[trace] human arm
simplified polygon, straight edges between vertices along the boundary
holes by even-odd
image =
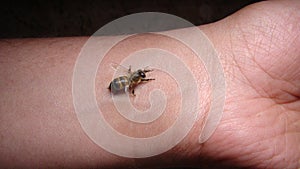
[[[276,1],[272,2],[264,2],[250,6],[219,22],[200,27],[213,43],[219,53],[226,77],[227,87],[226,102],[222,120],[216,131],[210,139],[202,145],[197,144],[199,133],[195,132],[200,126],[195,126],[190,133],[177,147],[163,155],[146,159],[131,159],[118,157],[107,152],[95,145],[85,134],[82,130],[75,114],[72,101],[72,76],[75,63],[80,50],[88,38],[27,39],[23,40],[1,40],[1,47],[1,154],[1,163],[11,167],[16,166],[24,166],[30,168],[34,166],[53,167],[63,166],[70,167],[98,167],[102,168],[129,167],[150,167],[158,163],[162,166],[169,166],[176,161],[180,164],[193,164],[202,165],[206,160],[226,162],[231,165],[259,168],[294,168],[299,167],[299,68],[297,64],[299,60],[299,18],[299,3],[295,1]],[[172,48],[172,44],[164,43],[168,45]]]

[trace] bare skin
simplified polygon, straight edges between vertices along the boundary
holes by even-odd
[[[212,35],[222,34],[222,39],[212,36],[210,36],[217,48],[222,54],[223,58],[229,58],[224,62],[227,81],[229,85],[224,117],[213,138],[206,143],[215,146],[209,146],[207,152],[213,152],[211,156],[218,155],[222,159],[227,159],[233,157],[231,160],[244,166],[250,166],[254,168],[298,168],[300,164],[300,71],[300,52],[299,48],[300,44],[300,25],[298,21],[300,17],[299,9],[300,5],[298,1],[274,1],[261,3],[249,7],[218,23],[215,28],[211,28],[207,30],[217,33]],[[224,32],[217,25],[227,25],[222,29],[229,30]]]
[[[91,141],[82,130],[74,112],[72,97],[72,77],[74,65],[81,48],[88,38],[23,39],[19,40],[0,40],[0,91],[1,95],[0,102],[1,106],[0,127],[1,138],[0,145],[0,165],[6,168],[66,167],[73,168],[89,168],[93,167],[106,168],[136,167],[141,168],[157,166],[186,165],[215,167],[215,160],[220,165],[255,168],[300,168],[300,162],[300,40],[299,36],[300,32],[300,2],[296,1],[277,1],[263,2],[249,6],[218,22],[200,27],[213,43],[219,53],[225,73],[227,85],[226,101],[222,121],[211,138],[203,144],[199,145],[197,138],[200,124],[196,124],[190,134],[180,144],[170,151],[159,156],[145,159],[132,159],[119,157],[106,152]],[[161,43],[169,48],[178,48],[172,43]],[[153,43],[160,42],[156,39],[153,37]],[[151,80],[147,85],[154,85]]]

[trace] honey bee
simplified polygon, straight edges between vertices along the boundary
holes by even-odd
[[[150,78],[146,79],[146,73],[149,72],[154,71],[150,69],[138,69],[137,71],[133,71],[131,70],[131,66],[129,66],[128,73],[128,75],[126,76],[122,76],[118,77],[111,81],[111,82],[109,85],[108,89],[114,94],[125,91],[126,93],[131,92],[132,95],[135,96],[134,89],[137,85],[143,82],[147,82],[156,79]]]

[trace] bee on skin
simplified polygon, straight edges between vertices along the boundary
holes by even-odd
[[[146,73],[149,72],[153,71],[154,70],[146,69],[139,69],[136,71],[131,72],[131,66],[129,66],[128,72],[128,76],[122,76],[118,77],[111,81],[111,82],[108,88],[113,94],[125,91],[125,92],[129,92],[130,91],[133,96],[135,96],[134,92],[134,88],[139,84],[142,82],[147,82],[155,79],[152,78],[146,79]]]

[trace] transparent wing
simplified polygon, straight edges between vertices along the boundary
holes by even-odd
[[[127,73],[131,73],[131,66],[127,67],[124,66],[120,64],[113,62],[109,65],[116,71],[119,71]]]

